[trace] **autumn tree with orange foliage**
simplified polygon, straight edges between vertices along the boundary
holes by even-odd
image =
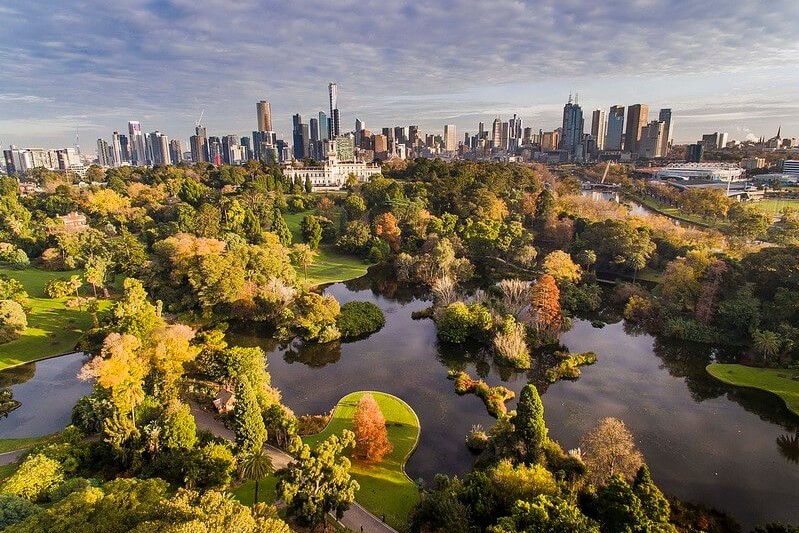
[[[393,447],[388,439],[385,419],[377,402],[371,394],[364,394],[359,401],[353,419],[353,427],[356,438],[355,456],[365,461],[372,462],[381,462],[384,456],[392,451]]]
[[[557,336],[562,326],[562,317],[559,299],[560,294],[554,278],[548,274],[542,274],[531,288],[531,307],[530,316],[534,325],[539,332],[547,336]]]
[[[375,234],[387,242],[394,253],[398,252],[400,247],[400,239],[401,231],[397,224],[397,219],[390,211],[379,216],[375,221]]]

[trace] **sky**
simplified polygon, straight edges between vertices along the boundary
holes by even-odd
[[[417,124],[424,133],[441,133],[444,124],[456,124],[459,138],[466,132],[476,132],[478,121],[506,120],[516,113],[533,129],[552,130],[560,125],[563,106],[571,93],[578,93],[589,131],[591,110],[618,104],[648,103],[652,120],[661,106],[673,109],[675,142],[695,142],[704,132],[727,131],[731,139],[771,137],[781,125],[783,137],[799,137],[799,3],[795,0],[537,0],[392,0],[140,0],[135,2],[99,0],[2,0],[0,12],[0,144],[52,148],[74,145],[77,130],[84,150],[94,151],[97,138],[110,139],[112,131],[127,132],[127,120],[139,120],[145,132],[159,130],[186,143],[202,110],[209,135],[249,135],[256,126],[255,103],[263,98],[271,102],[274,129],[289,140],[293,113],[309,118],[327,107],[327,82],[337,82],[343,130],[353,129],[357,116],[373,131],[389,126]]]

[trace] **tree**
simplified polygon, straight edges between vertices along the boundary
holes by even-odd
[[[126,278],[123,285],[123,295],[116,303],[112,311],[115,327],[120,333],[133,335],[141,339],[147,338],[153,330],[163,322],[157,308],[147,301],[147,294],[141,282],[134,278]]]
[[[481,304],[474,304],[468,305],[463,302],[456,301],[443,309],[436,317],[436,323],[438,335],[442,340],[453,343],[464,343],[468,337],[481,334],[489,331],[493,324],[491,315],[487,308]]]
[[[580,266],[575,263],[567,253],[560,250],[555,250],[547,255],[544,259],[542,266],[543,270],[554,278],[557,283],[575,283],[581,279],[581,271]]]
[[[0,530],[25,520],[29,517],[37,514],[40,510],[37,506],[25,499],[12,494],[0,494]]]
[[[488,533],[537,533],[541,532],[554,533],[600,533],[599,525],[584,515],[575,504],[564,498],[557,496],[540,495],[529,501],[517,501],[511,516],[501,518],[496,525],[488,528]]]
[[[197,441],[197,428],[195,420],[188,405],[177,400],[173,400],[167,408],[162,421],[162,431],[160,437],[160,443],[168,450],[188,450],[193,449]]]
[[[254,481],[255,487],[253,505],[257,504],[259,500],[259,482],[266,477],[274,472],[274,470],[271,458],[264,448],[263,447],[246,455],[240,462],[239,468],[241,476],[245,479]]]
[[[349,220],[356,221],[354,220],[359,220],[366,210],[366,205],[362,197],[356,194],[351,194],[344,200],[343,207]]]
[[[308,281],[307,271],[307,267],[312,264],[317,254],[317,253],[312,247],[307,244],[296,244],[291,247],[290,255],[292,262],[295,264],[303,267],[305,280]]]
[[[513,424],[516,437],[525,451],[525,459],[532,463],[537,463],[547,437],[548,432],[544,418],[543,405],[535,385],[527,384],[521,391],[515,417],[513,419]]]
[[[261,449],[266,441],[267,435],[260,409],[255,393],[248,379],[244,377],[237,381],[237,385],[235,389],[236,401],[233,414],[233,427],[237,448],[241,454],[251,454]]]
[[[782,344],[782,340],[779,334],[771,331],[755,330],[752,334],[752,344],[757,353],[764,357],[765,359],[770,360],[779,354]]]
[[[386,422],[378,404],[372,395],[368,393],[362,396],[357,405],[353,418],[353,426],[356,442],[355,452],[356,456],[368,462],[380,463],[383,457],[392,451],[393,447],[389,441],[386,426]]]
[[[650,522],[650,531],[672,531],[675,529],[669,524],[671,511],[669,502],[652,480],[648,466],[645,464],[638,469],[633,485],[633,491],[640,501],[643,513]]]
[[[338,518],[350,507],[360,486],[349,474],[351,462],[342,455],[345,450],[355,445],[355,436],[350,430],[343,430],[341,437],[334,435],[318,445],[312,452],[307,445],[303,445],[296,460],[280,473],[277,488],[278,495],[286,504],[288,513],[306,522],[313,527],[323,522],[325,532],[327,528],[327,514],[334,511]]]
[[[545,189],[537,196],[535,203],[535,218],[539,224],[543,225],[549,222],[554,215],[555,202],[554,197],[549,189]]]
[[[9,342],[19,337],[27,328],[27,317],[21,304],[13,300],[0,300],[0,343],[4,343]]]
[[[339,330],[344,338],[355,338],[375,332],[385,325],[385,318],[381,309],[376,305],[370,302],[349,302],[341,307],[340,313],[337,319],[337,326]]]
[[[300,225],[300,228],[303,240],[312,250],[317,250],[322,236],[322,228],[317,217],[313,215],[306,215],[303,219]]]
[[[771,222],[770,215],[744,205],[740,203],[736,203],[729,209],[728,218],[730,222],[730,228],[733,235],[743,240],[747,241],[764,236]]]
[[[397,224],[397,219],[390,211],[378,216],[374,223],[375,227],[375,235],[388,243],[392,252],[397,253],[400,247],[400,239],[401,231]]]
[[[280,210],[276,208],[273,211],[273,215],[272,232],[276,234],[281,244],[286,247],[290,246],[292,241],[292,234]]]
[[[345,252],[361,256],[365,255],[365,250],[371,236],[369,226],[360,220],[355,220],[346,224],[344,232],[335,244]]]
[[[324,343],[340,338],[340,333],[335,323],[340,313],[340,306],[337,300],[331,295],[320,295],[311,291],[298,297],[295,301],[297,308],[297,313],[295,325],[304,339],[309,340],[315,340],[320,343]]]
[[[61,463],[42,454],[28,456],[18,469],[5,482],[3,486],[3,492],[34,502],[38,501],[44,497],[48,489],[64,481],[64,470]]]
[[[622,421],[615,418],[609,417],[601,420],[598,425],[582,438],[581,445],[584,460],[589,469],[589,478],[594,484],[601,485],[614,475],[619,475],[626,479],[632,479],[636,472],[643,465],[643,457],[636,447],[632,435]]]
[[[538,330],[546,335],[557,335],[561,328],[562,324],[562,320],[560,304],[560,292],[554,278],[548,274],[542,274],[531,288],[531,308],[529,313],[534,325]]]
[[[97,298],[97,286],[103,287],[104,285],[110,269],[112,265],[110,259],[107,257],[99,255],[95,255],[90,257],[85,266],[85,278],[92,286],[95,298]]]
[[[313,189],[312,183],[309,176],[306,176],[305,182],[304,185],[304,189],[307,194],[311,193]]]

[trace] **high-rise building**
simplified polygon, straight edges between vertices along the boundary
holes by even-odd
[[[502,121],[498,116],[493,122],[492,126],[491,137],[492,144],[494,148],[502,148]]]
[[[207,145],[208,143],[208,150],[209,162],[215,165],[221,165],[223,161],[223,155],[222,144],[220,138],[215,136],[208,137]]]
[[[702,161],[704,153],[704,147],[702,143],[687,145],[685,158],[686,162],[691,162],[698,163]]]
[[[97,139],[97,156],[98,164],[104,167],[111,166],[109,160],[109,145],[105,140],[101,139]]]
[[[170,161],[168,137],[159,131],[155,131],[150,133],[147,138],[148,144],[148,164],[155,165],[167,165]]]
[[[454,152],[457,148],[457,137],[456,126],[450,124],[444,126],[444,147],[447,152]]]
[[[329,139],[334,139],[341,134],[340,123],[340,114],[337,105],[337,83],[329,83],[328,87],[329,91],[330,116],[329,135]]]
[[[603,150],[607,133],[607,124],[604,110],[600,109],[595,109],[592,114],[591,134],[595,141],[596,150]]]
[[[330,120],[326,113],[322,111],[318,112],[319,136],[320,141],[329,140],[330,138],[329,134],[330,132]]]
[[[120,135],[119,138],[120,142],[121,158],[123,162],[130,163],[131,158],[130,157],[130,149],[129,140],[126,135]]]
[[[175,165],[179,164],[182,160],[182,149],[180,140],[176,139],[172,139],[169,144],[169,156],[171,164]]]
[[[665,123],[660,121],[652,121],[642,128],[639,144],[639,154],[641,158],[650,159],[663,157],[662,149],[663,145],[662,141],[665,136]]]
[[[240,144],[243,149],[244,155],[244,161],[248,161],[253,159],[253,154],[251,141],[250,137],[244,136],[240,138]]]
[[[673,129],[672,112],[670,108],[660,109],[658,120],[664,123],[664,134],[661,143],[661,157],[666,157],[673,142]]]
[[[262,100],[256,104],[257,112],[257,117],[258,131],[273,131],[272,128],[271,105],[268,101]]]
[[[414,146],[420,141],[419,128],[417,125],[411,125],[408,129],[408,140],[411,145]]]
[[[301,160],[310,157],[310,137],[308,124],[303,123],[301,114],[295,114],[293,117],[293,155],[296,160]]]
[[[115,131],[112,135],[112,141],[110,146],[111,154],[111,166],[118,167],[122,165],[123,161],[125,161],[122,156],[122,150],[121,137],[119,133]]]
[[[309,132],[310,138],[309,142],[310,152],[310,157],[316,160],[320,160],[324,158],[324,154],[322,152],[321,143],[319,137],[319,122],[317,118],[311,118],[309,121]]]
[[[623,105],[615,105],[610,108],[607,125],[606,135],[604,145],[604,150],[622,150],[623,144],[623,135],[625,115],[625,109]]]
[[[541,147],[542,151],[551,151],[555,150],[559,147],[560,141],[560,134],[558,130],[551,132],[541,132]]]
[[[648,122],[648,113],[649,115],[648,105],[644,104],[636,104],[627,107],[627,117],[625,139],[624,150],[631,153],[640,153],[640,148],[639,144],[641,137],[641,131]]]
[[[582,152],[582,141],[584,129],[584,119],[582,111],[576,100],[573,103],[571,94],[567,103],[564,107],[562,125],[562,135],[560,139],[560,149],[566,150],[571,158],[578,159],[583,159],[584,155]]]
[[[146,145],[144,136],[141,130],[141,124],[137,121],[128,121],[130,157],[131,163],[135,165],[145,165],[147,161],[146,152]]]
[[[239,154],[239,137],[236,135],[227,135],[222,138],[222,156],[224,164],[235,164]]]
[[[373,138],[373,150],[376,155],[387,152],[388,148],[388,141],[386,136],[381,134],[376,134]]]
[[[501,125],[501,129],[500,146],[502,150],[507,150],[509,146],[509,137],[510,123],[504,121]]]
[[[362,133],[365,128],[365,123],[358,118],[355,118],[355,146],[360,148],[362,140]]]
[[[192,155],[192,159],[194,163],[207,162],[210,160],[209,153],[209,142],[207,136],[207,131],[205,127],[197,125],[195,129],[196,134],[190,137],[190,148]]]

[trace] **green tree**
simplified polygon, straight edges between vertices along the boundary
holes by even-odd
[[[27,317],[21,304],[13,300],[0,300],[0,343],[9,342],[19,337],[27,328]]]
[[[564,498],[557,496],[540,495],[529,501],[518,501],[515,506],[510,516],[501,518],[496,525],[488,528],[488,533],[600,533],[600,529],[597,523],[585,516],[575,504]]]
[[[240,453],[251,454],[261,449],[266,441],[267,435],[257,398],[248,378],[244,377],[238,380],[235,390],[236,400],[233,415],[233,427],[237,447]]]
[[[112,265],[108,257],[99,255],[95,255],[90,257],[85,266],[85,278],[92,286],[95,298],[98,298],[97,287],[103,287]]]
[[[112,311],[115,327],[119,332],[133,335],[140,339],[148,338],[152,331],[163,323],[157,308],[147,301],[147,294],[141,282],[134,278],[126,278],[123,285],[123,295],[116,303]]]
[[[253,481],[255,486],[253,505],[257,504],[259,500],[259,482],[274,472],[274,470],[271,458],[265,449],[263,447],[246,455],[240,462],[239,467],[240,474],[242,478]]]
[[[311,193],[313,189],[312,183],[309,176],[306,176],[304,185],[304,189],[307,194]]]
[[[532,463],[538,462],[542,450],[547,437],[548,432],[544,418],[543,405],[535,385],[527,384],[521,391],[515,417],[513,419],[516,437],[524,450],[525,460]]]
[[[273,215],[272,232],[276,234],[281,244],[286,247],[290,246],[292,241],[292,234],[280,210],[276,208],[273,211]]]
[[[639,469],[633,484],[633,491],[640,501],[642,510],[647,519],[650,523],[648,531],[654,531],[669,532],[674,530],[669,521],[671,512],[669,502],[660,490],[655,484],[652,479],[647,465],[643,464]]]
[[[0,531],[7,527],[23,521],[41,511],[36,505],[25,499],[12,494],[0,494]]]
[[[327,528],[327,513],[334,512],[338,518],[348,509],[355,498],[356,491],[361,487],[349,474],[351,463],[343,454],[345,450],[355,445],[355,436],[350,430],[343,430],[341,437],[334,435],[318,445],[312,452],[308,446],[304,444],[296,460],[280,473],[277,488],[278,495],[286,504],[288,513],[304,521],[313,527],[321,523]]]
[[[752,344],[756,352],[768,360],[771,360],[779,354],[782,344],[782,339],[779,334],[771,331],[755,330],[752,334]]]
[[[164,447],[169,450],[188,450],[193,449],[197,441],[197,428],[195,420],[188,405],[177,400],[173,400],[168,407],[162,419],[162,429],[160,441]]]
[[[292,262],[297,265],[303,267],[305,281],[308,280],[307,270],[308,266],[312,264],[317,254],[317,253],[309,244],[296,244],[291,247],[290,255]]]
[[[317,250],[322,236],[322,228],[317,217],[313,215],[306,215],[303,219],[300,225],[301,234],[304,242],[310,246],[312,250]]]
[[[362,197],[356,194],[350,194],[344,201],[343,208],[346,213],[349,220],[358,220],[362,217],[366,210],[366,205]]]
[[[61,463],[42,454],[28,456],[18,469],[5,482],[2,488],[4,493],[20,497],[33,502],[38,501],[44,497],[48,489],[64,481],[64,470]]]

